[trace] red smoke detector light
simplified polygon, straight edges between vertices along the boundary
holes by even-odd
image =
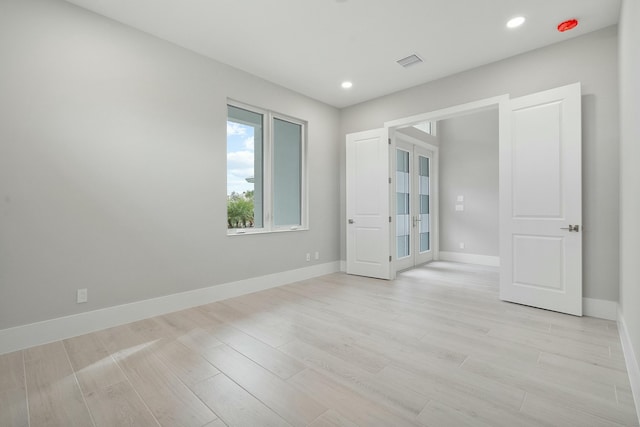
[[[578,25],[578,20],[576,19],[571,19],[560,23],[557,27],[558,31],[560,32],[564,32],[570,30],[574,28]]]

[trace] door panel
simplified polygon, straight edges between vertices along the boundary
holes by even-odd
[[[389,212],[389,149],[387,128],[346,135],[346,167],[347,257],[347,273],[352,274],[385,279],[390,279],[390,268],[389,251],[390,245]]]
[[[431,167],[434,156],[433,152],[424,149],[419,147],[414,147],[415,163],[415,169],[416,174],[415,179],[416,184],[415,205],[416,209],[415,216],[416,220],[415,249],[415,265],[422,264],[433,260],[432,239],[432,194],[435,190],[432,185],[432,175],[433,168]]]
[[[414,208],[413,186],[414,186],[412,178],[413,170],[413,148],[399,143],[395,151],[396,155],[395,172],[395,188],[396,208],[395,217],[396,231],[395,238],[396,240],[395,267],[397,271],[408,269],[414,266],[414,237],[412,228],[414,216],[413,212]]]
[[[557,237],[549,237],[514,235],[513,242],[513,252],[514,266],[513,277],[514,283],[523,286],[527,286],[536,288],[553,289],[560,291],[564,291],[564,284],[562,279],[562,275],[564,260],[564,239]],[[531,259],[537,259],[537,262],[531,262]]]
[[[581,225],[581,121],[580,84],[575,84],[511,100],[508,116],[500,118],[508,128],[500,143],[500,209],[501,215],[500,234],[501,274],[500,283],[500,298],[505,300],[576,315],[582,315],[582,246],[581,231],[569,230],[570,226]]]
[[[396,148],[396,165],[395,182],[396,190],[395,194],[396,200],[396,259],[400,259],[412,256],[413,252],[412,245],[413,239],[411,232],[413,202],[411,198],[412,193],[411,188],[411,174],[413,170],[411,163],[412,156],[410,152],[401,148]]]
[[[513,213],[515,217],[558,218],[562,216],[561,174],[562,170],[561,160],[562,156],[561,113],[562,104],[557,101],[513,111],[513,141],[518,142],[513,145]]]

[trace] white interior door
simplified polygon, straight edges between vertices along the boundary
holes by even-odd
[[[393,184],[395,188],[395,260],[396,270],[404,270],[433,260],[433,193],[435,189],[433,183],[433,168],[434,153],[428,150],[418,146],[397,141],[396,145],[395,164],[395,180]]]
[[[576,315],[582,315],[581,162],[581,100],[580,83],[509,100],[510,107],[501,117],[502,126],[500,148],[500,254],[501,260],[500,283],[500,297],[504,300]]]
[[[347,265],[347,273],[352,274],[385,279],[391,279],[390,256],[389,151],[388,130],[385,128],[350,134],[346,138],[346,203],[347,223],[346,227]]]

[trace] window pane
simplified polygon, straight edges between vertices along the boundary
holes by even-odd
[[[302,152],[302,126],[297,124],[278,119],[273,119],[273,133],[274,137],[273,146],[274,155],[273,160],[273,202],[274,226],[301,225],[301,210]]]
[[[397,206],[396,217],[397,259],[406,257],[411,254],[410,247],[411,243],[410,234],[411,229],[410,225],[410,202],[409,163],[410,159],[409,152],[397,148],[396,159],[396,194]]]
[[[419,251],[422,253],[430,250],[430,198],[429,167],[430,159],[419,155],[419,195],[420,203],[419,210],[420,223],[419,221],[420,246]]]
[[[263,115],[233,106],[228,106],[227,137],[227,194],[228,228],[263,228]]]
[[[413,125],[413,127],[433,136],[434,134],[433,129],[432,122],[424,122],[416,125]]]

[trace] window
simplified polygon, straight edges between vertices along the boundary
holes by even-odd
[[[436,122],[426,121],[428,122],[424,122],[413,125],[413,127],[421,131],[431,135],[436,136]]]
[[[257,232],[296,230],[306,228],[304,187],[305,179],[305,122],[260,109],[236,103],[229,103],[227,125],[227,220],[228,234],[243,234]]]

